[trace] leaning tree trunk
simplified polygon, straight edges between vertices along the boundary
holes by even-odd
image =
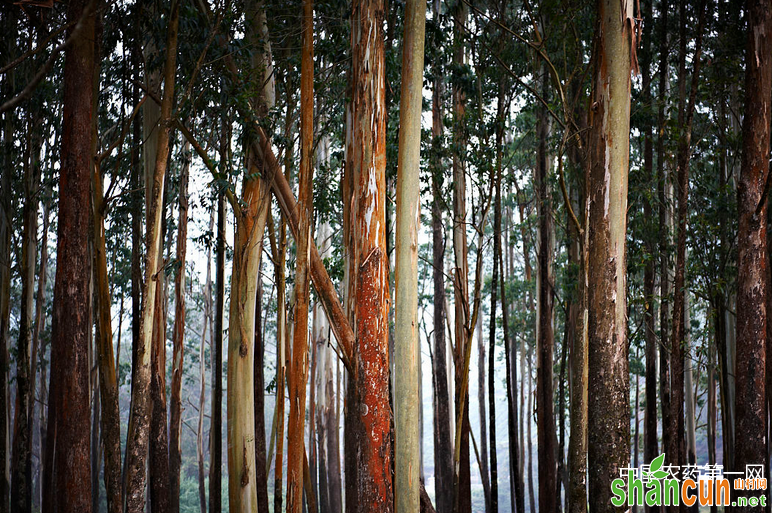
[[[596,43],[596,63],[589,148],[588,191],[588,330],[589,368],[588,401],[588,453],[589,509],[594,513],[615,510],[611,503],[611,482],[628,463],[630,438],[628,352],[627,343],[625,238],[627,222],[627,183],[628,179],[631,65],[631,40],[633,36],[633,20],[632,3],[621,4],[615,0],[599,0],[598,5],[600,23]]]
[[[298,224],[296,274],[294,291],[296,300],[293,333],[292,357],[290,364],[289,389],[290,410],[288,424],[287,487],[287,513],[301,513],[303,496],[304,426],[306,411],[306,392],[308,377],[308,348],[309,272],[309,247],[312,234],[313,193],[312,189],[313,167],[314,108],[313,87],[314,70],[313,61],[314,42],[313,19],[313,0],[304,0],[302,22],[301,77],[301,110],[300,114],[301,134],[301,157],[298,181]]]
[[[143,513],[145,504],[146,469],[151,411],[150,395],[152,342],[154,331],[156,298],[160,292],[157,277],[159,270],[159,257],[161,253],[161,220],[163,209],[164,184],[168,157],[175,75],[180,1],[175,1],[171,7],[167,37],[167,47],[164,71],[164,90],[161,108],[161,124],[158,133],[158,144],[152,180],[145,183],[152,191],[148,207],[148,222],[146,234],[145,278],[143,288],[142,316],[140,320],[140,334],[137,352],[137,362],[132,389],[131,413],[127,446],[126,513]]]
[[[401,97],[396,202],[396,214],[395,353],[395,501],[395,511],[419,511],[420,435],[418,419],[420,415],[419,379],[421,359],[418,331],[418,237],[420,214],[419,194],[421,124],[426,2],[422,0],[408,0],[405,14],[405,35],[403,44]]]
[[[56,497],[56,510],[60,513],[91,513],[90,430],[88,351],[91,300],[89,288],[91,265],[88,243],[92,144],[91,124],[93,88],[83,86],[83,77],[91,77],[95,66],[94,51],[95,18],[87,0],[74,0],[69,3],[67,18],[71,28],[67,30],[68,38],[73,38],[69,47],[65,50],[63,116],[57,243],[57,269],[54,288],[51,366],[62,370],[51,373],[52,387],[51,402],[56,405],[53,428],[48,431],[48,443],[53,449],[54,481],[50,497]]]
[[[766,354],[766,305],[768,260],[767,255],[767,203],[764,196],[768,173],[770,131],[768,114],[772,95],[772,8],[768,2],[751,0],[748,3],[748,36],[746,50],[746,103],[742,129],[743,148],[737,195],[739,221],[738,240],[737,345],[737,369],[743,369],[736,376],[737,434],[735,467],[739,469],[753,463],[766,464],[765,362]],[[738,508],[733,511],[753,511],[752,507]]]
[[[180,171],[179,182],[179,214],[176,253],[177,272],[175,278],[175,313],[173,331],[173,353],[171,395],[169,431],[170,513],[179,513],[180,507],[180,484],[182,411],[181,396],[183,367],[185,324],[185,288],[186,254],[188,209],[188,177],[190,162],[190,146],[188,142],[182,155],[184,160]]]

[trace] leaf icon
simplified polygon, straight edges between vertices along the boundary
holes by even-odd
[[[665,453],[662,453],[651,462],[649,471],[654,474],[656,478],[657,477],[661,477],[656,475],[656,471],[657,471],[662,467],[664,460]],[[665,476],[660,476],[663,477]]]
[[[667,477],[668,473],[668,472],[663,471],[659,470],[652,473],[652,476],[657,479],[659,479]]]

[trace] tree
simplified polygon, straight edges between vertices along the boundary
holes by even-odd
[[[420,354],[418,334],[418,262],[419,180],[425,19],[426,3],[422,0],[407,1],[405,16],[405,36],[403,44],[399,147],[397,181],[396,220],[396,279],[395,374],[394,378],[395,394],[395,507],[396,511],[415,511],[419,509],[419,471],[420,466],[419,435],[419,386]]]
[[[295,312],[292,353],[289,383],[290,412],[288,425],[287,512],[301,513],[303,494],[303,465],[305,452],[304,437],[304,423],[306,412],[306,387],[308,379],[308,337],[309,283],[309,248],[312,238],[313,193],[312,195],[314,125],[313,121],[314,105],[313,90],[314,72],[313,59],[314,41],[313,18],[313,0],[303,0],[301,76],[301,158],[298,182],[299,191],[298,195],[299,219],[298,227],[295,296]]]
[[[155,166],[151,180],[146,180],[146,186],[151,187],[152,191],[148,205],[148,221],[146,234],[145,276],[142,294],[142,315],[140,321],[139,345],[137,349],[137,363],[132,390],[132,403],[127,446],[126,511],[130,513],[143,513],[145,502],[146,467],[150,422],[150,396],[152,339],[154,330],[156,297],[159,292],[157,274],[159,270],[159,258],[161,251],[161,231],[162,205],[170,135],[175,76],[180,2],[176,1],[171,4],[167,33],[167,48],[164,69],[164,88],[161,109],[161,123],[158,135]]]
[[[633,4],[621,4],[614,0],[599,0],[598,5],[598,26],[596,36],[595,75],[590,123],[588,185],[588,335],[589,364],[588,403],[588,452],[589,510],[595,512],[612,511],[610,482],[629,461],[629,378],[628,371],[625,240],[627,221],[627,183],[629,156],[631,41],[634,35]]]
[[[388,310],[388,267],[386,249],[386,209],[385,158],[386,144],[385,75],[383,26],[379,21],[384,9],[383,0],[356,0],[352,7],[351,47],[352,51],[351,132],[350,173],[353,220],[351,228],[353,243],[351,257],[356,273],[349,276],[355,285],[354,313],[356,336],[355,354],[349,379],[347,428],[353,428],[353,433],[347,431],[346,438],[353,437],[355,455],[346,447],[346,458],[350,465],[352,457],[356,471],[354,477],[346,471],[346,492],[351,489],[349,479],[355,477],[354,497],[346,495],[346,510],[350,512],[366,508],[372,511],[393,511],[393,490],[391,474],[391,451],[389,391]]]
[[[93,90],[83,86],[83,77],[92,77],[94,68],[94,34],[95,20],[91,1],[73,0],[68,7],[67,18],[71,28],[67,32],[73,43],[65,50],[63,130],[61,149],[62,164],[60,178],[57,241],[57,270],[54,288],[54,307],[52,325],[52,361],[51,384],[56,383],[50,398],[57,405],[54,412],[53,431],[49,430],[47,443],[53,446],[54,486],[49,495],[56,498],[56,510],[61,513],[87,513],[91,511],[90,439],[88,339],[91,303],[89,289],[91,265],[88,243],[92,140],[91,123]]]
[[[772,92],[772,37],[768,34],[772,27],[772,9],[767,2],[749,1],[747,5],[748,13],[748,27],[745,63],[745,113],[742,126],[743,143],[741,167],[737,187],[738,213],[739,217],[738,240],[737,341],[737,368],[744,371],[736,375],[736,396],[737,428],[735,468],[742,468],[751,463],[766,463],[765,369],[767,320],[766,307],[768,261],[767,252],[767,204],[765,193],[768,171],[770,129],[763,113],[769,111]],[[733,511],[751,511],[750,507],[738,507]]]

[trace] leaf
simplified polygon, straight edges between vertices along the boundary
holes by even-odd
[[[654,473],[659,470],[662,466],[664,461],[664,458],[665,454],[663,453],[657,457],[653,460],[651,461],[650,466],[650,472]]]
[[[668,476],[668,472],[663,471],[659,470],[660,471],[653,472],[652,475],[654,478],[659,479],[664,478]]]

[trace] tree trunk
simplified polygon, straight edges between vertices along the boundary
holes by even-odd
[[[8,350],[11,301],[11,249],[13,212],[11,202],[12,197],[11,182],[13,163],[14,128],[16,115],[12,110],[5,113],[2,126],[3,132],[3,170],[0,177],[2,216],[0,216],[0,459],[2,467],[0,471],[0,513],[8,513],[10,488],[8,472],[9,456],[8,438],[9,432],[8,404],[9,378],[8,370],[10,362]],[[15,50],[18,31],[18,23],[14,10],[10,10],[5,18],[4,31],[6,37],[3,45],[11,56]],[[4,99],[11,97],[15,90],[14,70],[9,70],[4,79],[1,91]]]
[[[572,322],[571,357],[570,416],[569,459],[568,504],[568,513],[587,513],[587,477],[588,379],[587,282],[587,231],[586,202],[588,181],[585,177],[579,180],[580,185],[574,195],[583,213],[581,216],[582,232],[575,226],[570,227],[569,261],[578,266],[577,281],[568,322]],[[579,146],[572,144],[569,151],[569,162],[580,176],[583,165]],[[576,116],[580,129],[585,129],[587,125],[586,110],[578,109]],[[581,141],[586,143],[586,137]]]
[[[12,513],[31,512],[31,459],[32,439],[29,413],[34,380],[30,375],[30,348],[34,324],[34,284],[36,267],[38,199],[37,195],[40,179],[40,142],[37,135],[27,135],[26,140],[24,183],[24,205],[22,215],[23,225],[21,245],[20,278],[22,287],[20,304],[19,337],[16,356],[17,370],[16,378],[17,388],[11,468],[11,509]],[[36,131],[29,118],[28,134]],[[34,144],[32,139],[38,139]]]
[[[187,233],[188,209],[188,178],[190,162],[190,144],[186,143],[183,153],[183,160],[179,178],[179,214],[176,253],[176,259],[177,271],[175,277],[175,313],[173,331],[173,354],[169,435],[170,508],[170,513],[179,513],[180,507],[181,430],[182,414],[181,393],[182,385],[185,327],[185,284]]]
[[[402,72],[396,203],[396,215],[395,354],[395,488],[395,510],[408,512],[420,509],[419,480],[420,472],[419,421],[421,405],[419,391],[421,384],[419,380],[421,360],[418,325],[418,235],[420,216],[420,150],[426,2],[422,0],[408,0],[405,13],[405,34],[403,42]]]
[[[111,303],[107,263],[107,253],[105,237],[105,208],[103,186],[103,176],[97,162],[93,170],[93,225],[95,296],[97,333],[96,338],[97,356],[101,405],[101,418],[105,460],[104,475],[109,513],[119,513],[123,507],[122,498],[119,392],[114,354],[111,321]]]
[[[161,212],[160,242],[161,246],[158,256],[158,268],[160,272],[156,278],[158,282],[158,291],[155,297],[155,310],[153,318],[151,353],[151,372],[150,395],[151,404],[148,467],[148,495],[151,513],[168,513],[170,508],[170,487],[166,385],[166,347],[167,295],[168,279],[165,271],[164,246],[168,247],[172,246],[167,238],[167,220],[166,216],[169,200],[168,194],[164,193]],[[163,189],[167,192],[168,178],[165,176]]]
[[[485,369],[486,355],[482,329],[483,317],[481,314],[477,320],[477,324],[475,329],[478,347],[478,405],[480,428],[480,442],[479,467],[483,489],[486,512],[490,511],[491,492],[490,487],[489,455],[488,444],[489,438],[488,433],[485,403],[486,376]]]
[[[553,320],[554,297],[553,293],[554,275],[552,267],[554,240],[554,228],[552,218],[552,206],[548,181],[550,169],[550,159],[547,153],[547,140],[551,129],[546,108],[539,109],[536,129],[538,140],[537,160],[534,179],[537,201],[538,228],[537,267],[537,371],[536,404],[538,451],[539,507],[545,511],[557,511],[559,501],[555,493],[557,485],[556,466],[557,444],[553,403],[553,361],[554,343]],[[546,97],[549,91],[549,76],[542,66],[541,96]]]
[[[464,363],[469,341],[467,322],[469,317],[468,270],[467,254],[468,250],[466,228],[466,199],[465,152],[466,138],[464,134],[465,96],[461,84],[457,81],[453,82],[453,144],[454,148],[452,160],[453,176],[453,220],[455,339],[455,405],[456,433],[454,447],[454,513],[471,513],[471,497],[468,398],[468,391],[463,390],[464,372]],[[459,68],[464,66],[463,29],[468,13],[468,7],[462,3],[456,6],[454,16],[453,64]]]
[[[88,248],[90,173],[92,150],[91,124],[93,91],[91,87],[83,87],[83,77],[93,77],[95,19],[86,0],[74,0],[69,4],[67,18],[72,27],[66,31],[72,42],[65,52],[63,130],[59,195],[57,248],[57,269],[54,288],[51,367],[61,369],[50,374],[53,384],[50,404],[56,404],[53,429],[48,430],[48,443],[53,448],[54,481],[50,498],[55,497],[57,513],[89,513],[91,509],[90,440],[88,342],[91,302],[89,287],[91,264]]]
[[[207,513],[207,499],[205,477],[204,442],[204,424],[206,395],[206,378],[205,374],[206,364],[205,354],[207,327],[207,322],[212,316],[212,293],[211,270],[211,258],[212,254],[211,245],[208,245],[207,254],[206,278],[204,291],[204,307],[200,351],[199,355],[200,363],[200,389],[197,434],[197,451],[200,509],[201,513]],[[210,210],[209,233],[214,234],[215,218],[214,202],[219,200],[215,199]],[[210,345],[213,345],[214,337],[210,337]]]
[[[669,249],[670,243],[669,224],[669,211],[667,198],[668,182],[667,170],[665,166],[666,118],[665,106],[668,83],[668,57],[669,53],[668,40],[668,0],[662,0],[660,17],[661,21],[659,74],[658,87],[658,101],[657,180],[659,241],[658,241],[660,288],[660,344],[659,367],[660,397],[662,424],[662,452],[671,452],[670,441],[675,436],[671,432],[672,426],[671,422],[670,357],[672,350],[670,340],[670,319],[669,304],[670,264]]]
[[[287,513],[301,513],[302,508],[303,490],[304,425],[306,413],[306,391],[308,379],[308,332],[309,288],[310,284],[308,258],[310,240],[312,236],[313,194],[312,190],[313,170],[314,105],[313,88],[314,71],[313,56],[314,51],[313,0],[303,0],[301,71],[301,158],[298,181],[298,197],[299,221],[298,226],[296,272],[294,292],[296,298],[289,386],[290,409],[288,422],[287,489]]]
[[[766,233],[767,223],[767,202],[763,199],[768,175],[770,128],[765,113],[769,112],[772,93],[772,9],[768,3],[759,1],[748,1],[748,36],[746,50],[746,102],[742,130],[743,148],[737,195],[739,221],[738,240],[737,343],[737,369],[743,369],[736,376],[737,433],[735,468],[745,468],[746,464],[766,464],[765,362],[766,354],[766,304],[767,284],[766,275],[768,266]],[[737,507],[732,511],[750,511],[754,509]]]
[[[437,74],[441,72],[439,63],[433,63],[435,77],[432,88],[432,188],[433,194],[432,207],[433,297],[433,324],[434,328],[433,345],[433,373],[435,377],[435,400],[436,406],[434,424],[435,505],[438,513],[450,513],[452,509],[453,483],[452,450],[450,428],[450,403],[448,387],[448,379],[445,332],[446,313],[445,308],[444,256],[445,252],[442,207],[444,176],[444,164],[440,156],[443,130],[442,88],[443,83]],[[440,18],[440,0],[433,0],[434,17]]]
[[[654,312],[655,290],[655,245],[652,200],[647,194],[643,207],[645,235],[645,249],[648,254],[644,270],[644,311],[645,369],[645,401],[646,405],[644,415],[644,462],[649,463],[658,455],[657,414],[657,344]],[[644,32],[642,40],[641,57],[642,91],[644,105],[650,106],[652,101],[651,86],[651,62],[652,58],[651,23],[645,23],[643,28]],[[656,180],[653,164],[653,131],[651,121],[654,117],[646,116],[643,130],[644,146],[643,155],[644,179],[653,186]],[[652,19],[652,1],[644,2],[644,19]],[[650,506],[645,509],[650,512],[660,510],[657,506]]]
[[[222,387],[224,291],[225,243],[226,218],[224,193],[220,192],[217,199],[217,225],[215,259],[215,297],[214,320],[214,337],[212,341],[212,386],[210,440],[209,499],[209,513],[221,513],[222,507]],[[231,122],[224,117],[221,124],[220,157],[220,165],[225,169],[229,168]]]
[[[158,134],[158,144],[152,180],[146,180],[146,187],[153,189],[148,204],[148,219],[146,243],[145,272],[139,342],[137,353],[138,360],[132,390],[131,413],[127,446],[127,478],[126,513],[143,513],[145,504],[146,464],[150,423],[150,400],[152,339],[154,334],[156,297],[160,293],[158,285],[159,258],[161,253],[161,221],[163,210],[164,185],[168,156],[176,67],[177,37],[179,18],[179,2],[174,2],[171,7],[167,37],[167,49],[164,70],[164,91],[161,109],[162,122]]]
[[[388,282],[385,231],[385,164],[386,136],[383,28],[380,21],[384,11],[383,0],[356,0],[353,5],[352,20],[352,39],[351,165],[353,223],[351,233],[354,241],[352,259],[357,273],[351,277],[355,284],[354,317],[356,321],[356,346],[354,351],[353,372],[349,377],[348,416],[353,417],[347,424],[354,432],[356,466],[355,507],[359,505],[373,512],[389,512],[393,510],[391,427],[389,397],[388,304]]]
[[[596,44],[596,80],[594,84],[589,151],[588,260],[588,347],[589,351],[588,428],[589,510],[595,512],[614,511],[611,501],[611,482],[629,462],[630,425],[627,331],[625,238],[627,222],[627,180],[629,157],[631,46],[633,16],[632,4],[621,4],[614,0],[599,0],[598,5],[600,21]]]

